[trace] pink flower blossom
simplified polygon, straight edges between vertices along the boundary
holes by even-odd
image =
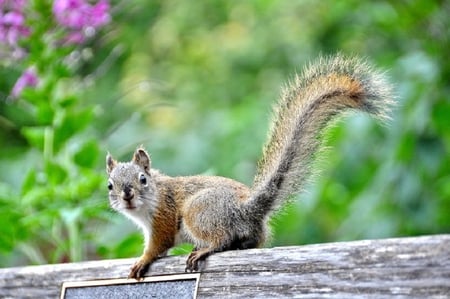
[[[27,87],[34,87],[38,84],[39,80],[37,76],[36,71],[34,67],[28,67],[18,79],[15,84],[11,92],[11,95],[16,98],[19,97],[23,90]]]
[[[92,6],[91,15],[91,26],[97,28],[106,24],[110,22],[110,16],[108,12],[109,10],[109,3],[105,0],[100,0],[96,5]]]
[[[52,8],[54,16],[59,24],[69,29],[80,30],[90,27],[97,28],[106,24],[110,21],[109,8],[109,4],[107,0],[100,0],[97,4],[93,5],[84,0],[55,0]]]
[[[29,36],[30,30],[25,24],[25,18],[22,11],[23,7],[23,1],[12,2],[3,0],[0,4],[0,42],[7,46],[13,50],[16,50],[18,47],[18,42],[21,38]]]
[[[28,0],[0,0],[0,8],[4,10],[9,10],[22,11],[26,5]]]
[[[96,4],[92,5],[85,0],[55,0],[53,3],[52,11],[57,22],[62,26],[69,30],[64,40],[65,43],[72,44],[80,44],[84,42],[87,37],[89,37],[89,33],[95,32],[95,29],[105,25],[110,21],[109,8],[110,8],[108,0],[99,0]]]
[[[4,25],[17,26],[22,26],[24,22],[24,18],[22,14],[16,11],[11,11],[3,15],[2,22]]]
[[[82,44],[86,39],[85,34],[79,31],[72,31],[67,34],[64,39],[64,42],[68,44]]]

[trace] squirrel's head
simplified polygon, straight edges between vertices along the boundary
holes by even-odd
[[[151,162],[150,157],[146,151],[141,147],[136,149],[131,162],[116,162],[108,152],[106,158],[106,168],[109,178],[108,184],[110,205],[114,209],[125,214],[131,215],[146,211],[148,212],[155,203],[156,199],[156,189],[151,172]]]

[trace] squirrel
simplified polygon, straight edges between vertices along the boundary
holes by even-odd
[[[129,278],[141,279],[155,260],[177,244],[184,242],[192,243],[195,247],[186,260],[186,271],[199,271],[199,262],[214,253],[229,250],[262,247],[270,235],[268,223],[270,216],[282,206],[292,194],[299,192],[311,173],[311,164],[321,146],[321,134],[330,123],[344,112],[355,110],[363,111],[379,119],[388,119],[392,104],[391,88],[383,73],[375,70],[366,61],[353,57],[347,58],[339,54],[331,57],[322,57],[308,67],[282,90],[280,99],[274,108],[272,127],[251,187],[228,178],[213,176],[170,177],[152,168],[149,154],[141,147],[137,148],[130,162],[116,162],[108,152],[106,159],[106,168],[109,179],[109,200],[112,208],[128,217],[142,229],[145,240],[145,247],[142,255],[131,268]]]

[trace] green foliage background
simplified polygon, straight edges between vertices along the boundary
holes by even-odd
[[[49,65],[45,57],[31,57],[48,75],[39,89],[26,93],[21,101],[0,100],[0,266],[62,262],[79,260],[138,256],[143,247],[140,232],[126,219],[108,208],[104,157],[108,149],[119,160],[128,160],[137,145],[144,144],[152,154],[153,166],[170,175],[211,174],[231,177],[250,185],[268,128],[271,106],[279,94],[281,86],[308,63],[322,54],[341,53],[366,57],[379,68],[386,70],[395,90],[398,105],[389,124],[383,125],[363,115],[352,115],[328,131],[326,145],[331,147],[317,163],[320,173],[299,197],[275,218],[272,246],[443,233],[450,233],[450,59],[450,5],[448,1],[311,1],[145,1],[114,2],[112,22],[92,41],[83,48],[77,49],[79,68],[69,73],[58,63]],[[20,73],[12,65],[0,69],[0,89],[3,95],[8,94]],[[37,35],[31,47],[40,48],[42,42]],[[48,12],[40,5],[42,18]]]

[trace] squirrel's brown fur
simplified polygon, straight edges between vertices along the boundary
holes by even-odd
[[[198,270],[198,262],[214,252],[235,249],[244,249],[262,246],[268,235],[268,222],[270,214],[283,204],[287,197],[301,189],[310,172],[310,165],[320,146],[320,136],[323,130],[330,122],[345,111],[358,110],[366,112],[382,119],[386,118],[392,103],[389,86],[381,74],[375,71],[363,61],[353,58],[348,59],[338,56],[330,58],[322,58],[297,77],[294,82],[287,86],[274,110],[274,120],[269,139],[258,167],[253,186],[251,188],[228,178],[209,176],[172,177],[166,176],[151,168],[151,161],[147,152],[142,148],[138,148],[130,162],[116,162],[108,153],[106,161],[109,178],[109,195],[111,207],[133,220],[143,231],[145,239],[144,253],[132,268],[129,277],[139,279],[143,276],[151,263],[175,244],[182,242],[192,242],[196,247],[187,259],[186,269],[192,271]]]

